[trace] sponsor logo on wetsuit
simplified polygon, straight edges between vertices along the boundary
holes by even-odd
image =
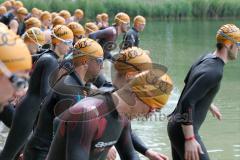
[[[114,145],[114,143],[115,145],[117,141],[112,141],[108,142],[99,142],[96,144],[95,145],[96,148],[103,148]]]

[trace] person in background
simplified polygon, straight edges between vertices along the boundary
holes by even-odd
[[[142,32],[144,30],[146,23],[146,19],[142,16],[139,15],[134,18],[134,26],[125,34],[123,38],[123,42],[120,44],[123,45],[119,48],[124,49],[126,49],[130,47],[137,46],[135,47],[139,47],[139,32]]]
[[[223,70],[225,65],[230,61],[236,60],[240,49],[240,29],[233,24],[227,24],[220,27],[216,35],[216,50],[212,53],[207,54],[200,57],[191,67],[184,81],[185,85],[179,100],[176,108],[170,116],[168,124],[168,135],[171,141],[172,153],[173,160],[185,159],[186,160],[210,160],[208,154],[200,135],[199,136],[199,131],[206,118],[206,116],[210,108],[218,113],[217,107],[212,104],[213,101],[220,88],[221,81],[223,77]]]

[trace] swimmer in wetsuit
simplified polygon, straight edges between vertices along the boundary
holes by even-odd
[[[63,160],[67,159],[70,160],[79,160],[77,159],[86,160],[105,160],[108,152],[111,147],[115,145],[122,160],[135,160],[139,159],[134,150],[132,143],[130,132],[130,125],[128,118],[143,116],[147,115],[154,108],[161,108],[166,103],[168,95],[172,89],[172,84],[170,79],[167,75],[161,76],[153,71],[145,71],[147,72],[141,73],[137,76],[128,84],[119,90],[112,93],[107,93],[85,98],[59,116],[61,122],[53,141],[48,155],[47,160],[56,160],[54,159]],[[160,84],[169,85],[168,92],[163,91],[155,85]],[[146,79],[154,79],[157,81],[151,82]],[[149,87],[142,87],[145,85]],[[148,93],[145,93],[146,89]]]
[[[47,98],[42,105],[42,109],[41,110],[36,128],[27,145],[26,146],[24,154],[24,160],[45,160],[50,147],[53,136],[53,122],[54,118],[74,104],[87,96],[90,89],[86,82],[88,83],[96,77],[99,73],[102,68],[103,62],[103,51],[101,46],[95,41],[91,39],[87,38],[83,38],[77,42],[74,46],[73,59],[73,70],[69,71],[69,73],[64,75],[63,77],[52,85],[52,90],[47,96]],[[87,46],[84,45],[87,44]]]
[[[128,31],[130,23],[130,19],[128,15],[126,13],[120,12],[115,16],[114,21],[115,22],[113,25],[113,26],[108,27],[105,29],[94,32],[90,34],[89,33],[89,38],[91,38],[97,40],[98,40],[99,44],[103,47],[104,51],[104,59],[111,59],[112,57],[111,53],[109,52],[111,51],[113,46],[114,46],[118,36],[122,33],[126,33]]]
[[[82,25],[76,22],[70,22],[67,26],[71,29],[74,35],[74,44],[79,40],[84,37],[85,37],[85,31]]]
[[[24,72],[23,71],[31,69],[32,65],[32,59],[27,47],[21,39],[14,33],[10,30],[4,24],[0,24],[0,43],[2,44],[0,47],[0,102],[0,120],[3,120],[4,124],[6,124],[9,128],[11,125],[11,121],[14,113],[14,109],[13,106],[8,104],[8,102],[17,91],[21,91],[24,90],[27,85],[27,81],[19,77],[22,76]],[[1,41],[5,38],[1,37],[4,36],[8,39],[8,43],[4,42]]]
[[[195,64],[193,64],[185,79],[185,86],[178,102],[177,107],[174,112],[170,116],[168,127],[168,133],[171,143],[173,160],[209,160],[209,156],[205,147],[198,132],[205,119],[210,106],[220,87],[221,80],[223,75],[223,71],[224,65],[230,60],[235,60],[239,51],[240,31],[235,25],[230,24],[226,24],[221,27],[217,33],[216,37],[217,41],[217,48],[214,52],[201,57]]]
[[[146,24],[146,22],[145,18],[142,16],[139,15],[134,18],[134,26],[130,29],[129,30],[124,36],[123,39],[123,41],[120,48],[122,49],[126,49],[130,47],[137,46],[135,47],[139,47],[139,32],[142,32],[143,31]]]
[[[80,23],[80,20],[81,22],[84,17],[84,13],[81,9],[77,9],[74,11],[74,15],[71,17],[71,21],[74,22]]]
[[[132,77],[142,72],[151,68],[152,66],[152,61],[148,53],[149,52],[141,49],[142,48],[133,47],[125,50],[123,50],[118,54],[113,57],[115,72],[112,72],[112,76],[113,84],[116,88],[120,88],[130,81]],[[158,153],[147,147],[138,136],[133,132],[135,131],[131,131],[131,136],[135,150],[151,160],[168,159],[165,155]],[[164,68],[158,68],[159,70],[163,70],[163,74],[166,71],[162,69]],[[134,55],[136,56],[131,56]]]
[[[31,76],[29,84],[29,88],[26,95],[22,100],[16,109],[15,116],[13,120],[11,129],[7,138],[6,143],[0,155],[0,159],[9,160],[13,159],[19,151],[26,141],[32,130],[35,121],[39,112],[41,103],[49,91],[50,89],[49,80],[50,74],[58,68],[59,64],[58,60],[68,51],[72,44],[73,38],[73,33],[68,27],[59,25],[53,28],[53,33],[52,40],[54,51],[49,50],[48,52],[43,54],[37,61]]]

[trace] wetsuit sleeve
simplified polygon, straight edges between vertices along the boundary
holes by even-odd
[[[135,44],[133,44],[137,47],[139,47],[139,38],[137,33],[135,36]]]
[[[211,88],[215,87],[219,82],[221,78],[222,77],[218,75],[213,71],[208,71],[198,76],[191,86],[188,88],[186,92],[183,96],[180,105],[182,106],[181,111],[181,117],[185,117],[185,119],[180,122],[185,125],[192,125],[192,120],[193,122],[192,115],[192,111],[199,100],[206,95]]]
[[[50,89],[49,80],[49,76],[50,78],[51,73],[57,69],[58,65],[58,63],[56,59],[51,57],[52,58],[46,58],[48,59],[44,58],[40,59],[40,62],[39,63],[44,63],[44,66],[46,67],[43,67],[41,76],[40,79],[41,77],[40,91],[40,95],[42,99],[45,98]],[[38,63],[36,64],[38,65]]]
[[[132,143],[131,134],[130,124],[128,123],[124,128],[118,141],[116,145],[115,146],[121,158],[121,160],[139,160],[139,158],[136,152],[135,151]]]
[[[127,32],[123,41],[123,46],[122,44],[124,50],[125,49],[126,49],[130,47],[134,46],[135,42],[135,40],[134,35],[128,32],[128,34]]]
[[[146,145],[144,143],[138,136],[136,133],[131,130],[131,136],[133,145],[135,149],[135,150],[143,155],[145,155],[145,154],[148,149]]]
[[[105,76],[102,74],[100,74],[93,83],[97,88],[104,87],[113,87],[112,83],[106,80]]]
[[[90,34],[89,33],[89,38],[96,40],[99,39],[103,39],[108,37],[113,34],[113,30],[108,28],[107,29],[101,30],[99,30]]]
[[[2,121],[6,126],[10,128],[11,126],[12,120],[14,115],[15,109],[13,105],[11,104],[9,104],[3,107],[3,111],[1,112],[0,113],[0,121]]]

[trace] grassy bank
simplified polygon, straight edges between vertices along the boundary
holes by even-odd
[[[147,0],[149,1],[143,0],[22,0],[28,8],[36,7],[44,10],[55,11],[59,11],[63,9],[69,9],[72,13],[76,8],[80,8],[85,11],[86,17],[94,19],[97,13],[106,12],[114,16],[117,12],[122,11],[126,12],[132,16],[139,14],[143,15],[147,17],[156,18],[166,19],[171,18],[205,18],[212,18],[235,17],[240,17],[240,4],[238,0]]]

